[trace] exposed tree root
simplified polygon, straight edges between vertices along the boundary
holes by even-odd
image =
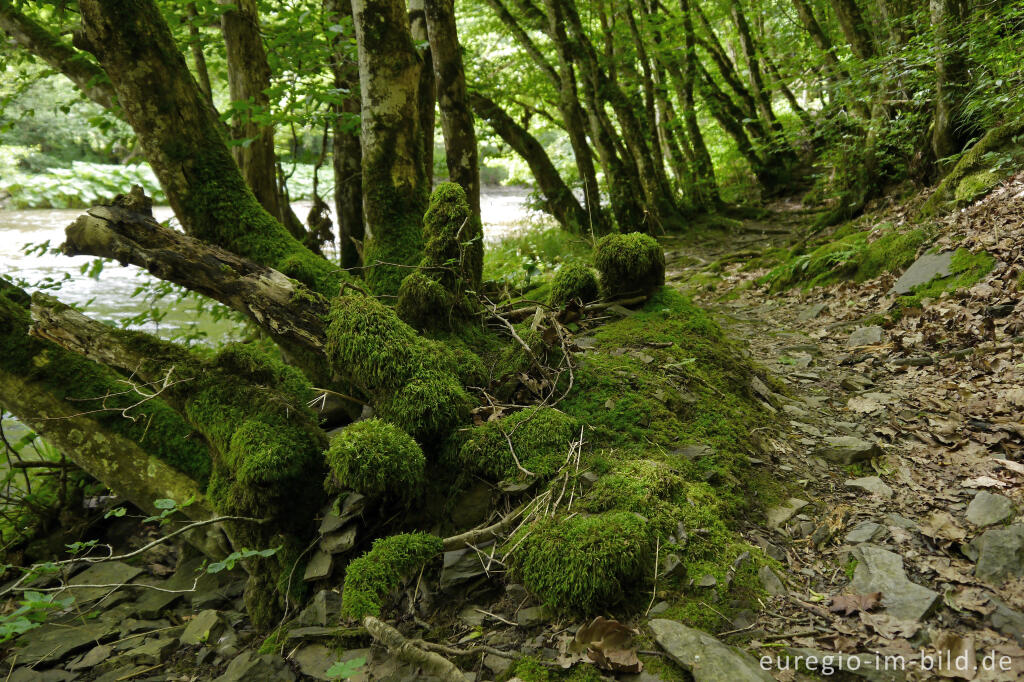
[[[440,679],[450,682],[465,682],[465,678],[459,668],[439,654],[423,650],[412,643],[394,628],[372,616],[366,616],[363,621],[364,626],[374,640],[386,647],[391,654],[403,661],[419,666],[426,673],[438,676]]]

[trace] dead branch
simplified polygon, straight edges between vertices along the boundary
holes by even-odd
[[[447,682],[465,682],[465,678],[459,668],[439,654],[430,651],[426,651],[412,643],[394,628],[372,616],[366,616],[363,621],[363,625],[373,639],[387,648],[390,653],[399,659],[418,666],[426,673],[434,675]]]

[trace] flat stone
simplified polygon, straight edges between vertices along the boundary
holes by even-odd
[[[326,535],[335,531],[363,512],[365,505],[365,497],[359,493],[351,492],[332,500],[323,511],[323,518],[319,531],[321,535]]]
[[[106,596],[115,588],[109,587],[82,587],[76,588],[77,585],[108,585],[127,584],[144,570],[115,560],[92,565],[87,569],[76,575],[69,582],[69,593],[75,597],[75,603],[79,604]]]
[[[61,660],[70,653],[82,649],[91,644],[97,644],[117,631],[117,623],[91,622],[85,625],[78,625],[73,627],[52,625],[44,625],[31,631],[31,635],[20,640],[24,645],[17,650],[18,662],[27,665],[36,665]]]
[[[900,555],[867,543],[858,545],[850,553],[857,562],[850,588],[853,593],[859,594],[882,593],[882,601],[885,613],[899,620],[918,621],[928,614],[939,597],[938,593],[912,582],[907,578],[903,565],[903,559]]]
[[[989,620],[993,628],[1005,635],[1013,637],[1020,644],[1024,644],[1024,614],[1014,609],[995,597],[990,597],[990,603],[996,608],[989,616]]]
[[[321,644],[313,644],[299,648],[290,658],[296,663],[303,674],[316,680],[330,680],[326,673],[328,669],[338,661],[338,655],[330,648]]]
[[[340,530],[331,533],[323,537],[319,544],[319,549],[328,554],[333,555],[344,553],[350,551],[355,545],[357,537],[357,526],[353,523]]]
[[[76,671],[89,669],[107,660],[111,653],[112,647],[108,645],[98,645],[91,649],[79,659],[66,666],[70,670]]]
[[[261,682],[294,682],[295,676],[286,663],[280,656],[269,654],[261,656],[255,652],[245,651],[240,654],[231,661],[223,674],[214,680],[214,682],[247,682],[257,680]]]
[[[180,642],[184,645],[196,645],[214,642],[223,628],[224,624],[218,611],[209,609],[201,612],[190,620],[180,638]]]
[[[818,303],[807,307],[798,314],[798,320],[804,322],[814,319],[821,315],[828,307],[826,303]]]
[[[888,513],[885,519],[886,525],[902,528],[908,530],[913,530],[918,528],[918,524],[915,522],[897,513]]]
[[[869,460],[882,454],[882,450],[878,444],[852,436],[826,437],[824,444],[817,449],[814,454],[835,464],[848,465]]]
[[[165,637],[163,638],[150,638],[145,640],[141,645],[129,650],[123,655],[138,665],[157,665],[164,662],[175,649],[177,645],[175,639]]]
[[[886,532],[885,527],[877,523],[868,521],[860,524],[851,530],[847,535],[845,539],[846,544],[858,544],[866,542],[871,542],[880,539]]]
[[[39,670],[27,667],[20,667],[13,670],[9,676],[5,676],[5,682],[71,682],[79,677],[75,673],[59,669]]]
[[[319,548],[315,551],[307,566],[303,578],[306,581],[312,581],[324,579],[330,576],[333,566],[333,556]]]
[[[756,660],[748,655],[724,644],[709,634],[674,621],[663,619],[655,619],[648,623],[655,639],[673,661],[690,673],[696,682],[773,682],[774,678],[761,668]]]
[[[655,604],[651,609],[649,613],[652,615],[657,615],[663,613],[668,610],[671,606],[668,601],[663,600]]]
[[[990,529],[972,541],[972,546],[979,552],[974,576],[993,585],[999,584],[1008,578],[1024,576],[1024,525],[1018,524],[1006,528]]]
[[[491,510],[492,487],[482,482],[478,482],[456,500],[451,515],[452,520],[457,529],[470,528],[485,520]]]
[[[769,566],[764,565],[758,570],[758,575],[765,590],[770,596],[784,596],[789,593],[781,580]]]
[[[162,611],[175,601],[184,597],[183,593],[166,592],[155,590],[143,590],[142,595],[134,603],[134,612],[144,619],[153,619],[158,617]],[[165,581],[151,581],[157,585],[168,590],[184,590],[192,588],[198,576],[197,572],[203,565],[206,557],[198,556],[184,561],[170,578]],[[136,581],[145,585],[151,582],[146,579]]]
[[[540,625],[546,622],[549,618],[548,610],[543,606],[534,606],[520,609],[516,615],[516,620],[519,626],[528,628]]]
[[[877,476],[868,476],[855,479],[849,479],[844,482],[845,486],[861,489],[885,499],[891,498],[893,493],[892,488],[885,483]]]
[[[333,617],[340,612],[341,604],[341,596],[334,591],[322,590],[315,594],[308,604],[300,614],[296,621],[301,625],[308,626],[326,626]]]
[[[980,491],[975,496],[967,508],[966,517],[968,521],[977,526],[986,526],[1000,523],[1010,518],[1014,512],[1013,502],[1005,496],[984,491]]]
[[[784,504],[767,510],[766,515],[767,521],[770,528],[777,528],[790,519],[802,508],[808,504],[807,500],[802,500],[798,498],[791,498]]]
[[[847,347],[851,347],[872,346],[882,344],[884,337],[884,332],[881,326],[870,326],[858,328],[852,332],[847,342]]]
[[[470,548],[444,552],[442,572],[440,579],[440,586],[442,590],[484,574],[484,565],[476,551]],[[493,545],[493,540],[479,545],[481,549]]]
[[[934,278],[948,277],[951,273],[952,250],[936,254],[924,254],[913,263],[897,280],[889,291],[887,295],[904,295],[910,293],[914,287],[930,282]]]

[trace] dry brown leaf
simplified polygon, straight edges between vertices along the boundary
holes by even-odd
[[[862,612],[858,615],[862,623],[870,628],[879,635],[887,639],[906,638],[912,637],[921,629],[921,624],[915,621],[901,621],[888,614],[873,614]]]
[[[966,531],[958,525],[949,512],[943,511],[934,511],[921,524],[921,528],[922,532],[932,538],[960,542],[966,538]]]
[[[861,595],[855,594],[837,595],[832,597],[829,610],[835,613],[841,613],[844,615],[849,616],[859,612],[866,612],[879,606],[881,601],[881,592],[874,592]]]
[[[931,672],[943,677],[960,678],[970,680],[977,675],[975,647],[973,637],[965,637],[950,631],[933,632],[932,639],[932,644],[935,650],[936,665]]]
[[[578,653],[585,651],[592,661],[601,669],[620,672],[639,673],[644,669],[642,663],[637,656],[637,649],[633,645],[635,631],[616,621],[599,616],[588,624],[580,628],[569,647],[570,651]]]

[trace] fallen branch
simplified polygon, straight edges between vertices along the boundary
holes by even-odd
[[[363,625],[374,640],[386,647],[391,654],[401,660],[420,667],[427,674],[434,675],[447,682],[465,682],[465,677],[458,667],[437,653],[426,651],[412,643],[394,628],[372,616],[366,616],[363,621]]]
[[[475,529],[443,539],[444,551],[451,551],[478,544],[493,539],[498,535],[512,526],[513,522],[520,516],[533,501],[522,505],[506,516],[499,522],[487,527]]]
[[[645,295],[585,305],[583,309],[587,312],[603,310],[619,304],[623,306],[634,305],[646,301],[649,297]],[[510,310],[504,313],[505,317],[511,320],[518,321],[536,313],[539,308],[544,306],[535,305],[535,306],[526,307]]]

